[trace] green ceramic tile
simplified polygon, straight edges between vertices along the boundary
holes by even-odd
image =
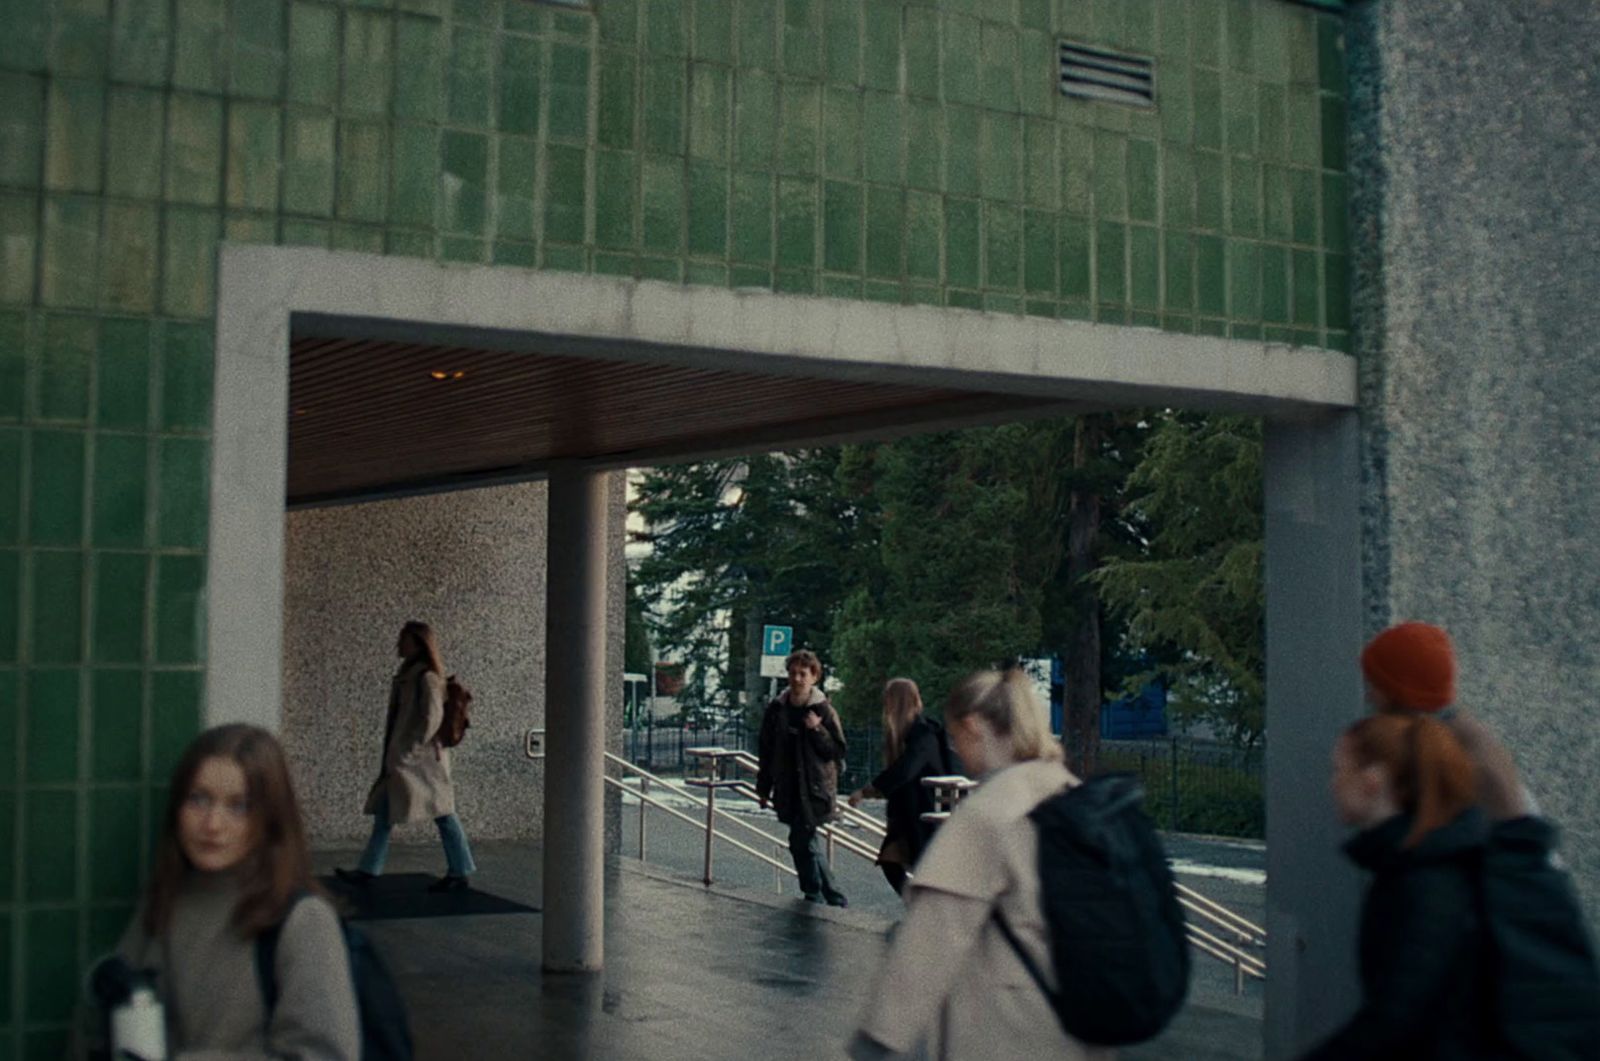
[[[281,243],[286,246],[329,247],[331,238],[331,226],[325,222],[287,220],[283,222]]]
[[[139,846],[141,808],[136,788],[101,788],[90,791],[88,862],[90,868],[89,895],[92,900],[135,899],[141,889]]]
[[[1056,164],[1057,144],[1057,125],[1053,122],[1037,119],[1030,119],[1025,122],[1023,140],[1024,198],[1030,205],[1055,210],[1059,197],[1059,177]]]
[[[1248,241],[1228,240],[1228,262],[1230,301],[1229,313],[1236,320],[1260,320],[1262,312],[1261,254],[1259,245]]]
[[[203,662],[205,654],[205,561],[202,556],[158,556],[156,563],[156,661],[160,663],[180,663]]]
[[[47,99],[44,182],[46,187],[62,191],[96,192],[101,188],[101,166],[106,88],[102,82],[56,78],[51,81]]]
[[[905,133],[905,116],[903,102],[898,96],[877,92],[866,92],[863,99],[864,172],[867,180],[889,184],[903,184],[905,180],[902,155],[909,150]]]
[[[1164,305],[1166,309],[1189,313],[1195,307],[1193,247],[1193,238],[1185,232],[1167,232],[1164,236]]]
[[[1225,223],[1224,194],[1226,190],[1225,171],[1223,156],[1209,152],[1199,152],[1194,156],[1196,200],[1195,221],[1200,228],[1221,230]]]
[[[448,99],[446,113],[450,122],[481,128],[489,125],[493,95],[494,47],[496,38],[491,34],[475,28],[457,24],[452,30],[447,78]],[[520,38],[506,37],[507,47]],[[525,131],[512,126],[506,131]]]
[[[1090,213],[1093,187],[1094,153],[1094,138],[1092,130],[1082,126],[1069,124],[1062,127],[1060,137],[1060,157],[1062,208],[1070,213],[1085,214]]]
[[[771,71],[776,68],[778,5],[771,0],[738,0],[738,9],[736,18],[739,65]]]
[[[770,262],[773,256],[773,228],[774,212],[772,179],[767,174],[736,172],[733,179],[732,228],[732,255],[735,260],[757,262]]]
[[[102,324],[96,362],[96,391],[97,421],[102,427],[143,428],[148,423],[150,352],[150,326],[148,321],[139,319],[108,319]]]
[[[1329,254],[1324,256],[1325,288],[1325,323],[1329,329],[1347,330],[1351,324],[1348,260],[1345,255]]]
[[[226,202],[233,207],[274,212],[278,206],[279,155],[282,135],[280,107],[256,103],[235,103],[229,106],[226,165]]]
[[[1129,141],[1127,147],[1127,183],[1128,214],[1131,219],[1154,222],[1158,217],[1158,204],[1160,196],[1157,163],[1157,147],[1153,141],[1135,139]]]
[[[859,276],[836,276],[824,274],[821,283],[821,293],[824,297],[839,298],[858,300],[862,298],[863,282]]]
[[[282,96],[286,57],[287,14],[285,0],[231,0],[232,45],[229,60],[230,91],[236,97],[276,99]]]
[[[1323,143],[1319,120],[1320,104],[1316,90],[1308,86],[1294,85],[1289,90],[1288,103],[1289,158],[1295,165],[1318,166],[1322,163]]]
[[[823,171],[826,176],[857,181],[861,175],[861,142],[863,134],[861,112],[861,94],[856,91],[847,91],[829,88],[824,94],[823,137]]]
[[[693,52],[697,59],[728,63],[733,60],[733,13],[735,0],[694,0],[692,17],[693,25]]]
[[[985,106],[993,110],[1008,112],[1018,110],[1017,80],[1019,60],[1017,32],[1013,27],[994,22],[986,22],[981,25],[980,36],[981,99]]]
[[[1199,311],[1204,315],[1221,316],[1227,314],[1227,262],[1224,241],[1219,237],[1202,235],[1195,238],[1196,260],[1197,302]]]
[[[777,195],[777,229],[776,260],[780,267],[812,267],[815,263],[818,214],[818,187],[814,181],[796,178],[780,178]]]
[[[782,68],[786,76],[811,80],[818,79],[823,75],[822,34],[822,9],[824,0],[776,0],[782,11],[779,28],[780,32]]]
[[[1290,320],[1290,297],[1289,252],[1285,247],[1263,246],[1261,254],[1261,316],[1267,322],[1286,323]]]
[[[83,540],[83,434],[74,430],[35,430],[32,440],[32,466],[30,470],[29,541],[40,546],[74,546]]]
[[[1056,268],[1058,239],[1056,214],[1041,210],[1026,210],[1023,219],[1024,263],[1024,287],[1028,292],[1054,295],[1057,290]]]
[[[289,23],[287,98],[292,102],[321,106],[331,106],[337,97],[339,82],[339,11],[334,7],[297,0],[290,7]],[[412,21],[402,20],[402,28]],[[402,52],[402,58],[408,57],[410,52]]]
[[[97,304],[104,309],[149,313],[155,308],[160,232],[158,208],[153,204],[133,203],[111,200],[105,206],[101,243],[102,253]]]
[[[1229,331],[1232,338],[1239,340],[1254,342],[1262,341],[1265,332],[1260,325],[1235,323],[1230,326]]]
[[[866,228],[866,271],[869,276],[899,280],[904,272],[905,205],[903,189],[869,185],[867,191]]]
[[[485,233],[488,189],[488,138],[478,134],[445,130],[442,135],[440,147],[440,178],[438,186],[442,227],[445,232],[480,235]],[[581,203],[581,150],[551,146],[551,156],[577,154],[580,160],[578,190]],[[551,195],[571,193],[569,187],[552,185]],[[570,176],[569,170],[562,170],[562,177]]]
[[[1197,146],[1216,149],[1221,149],[1223,145],[1223,102],[1220,75],[1208,70],[1195,68],[1193,77],[1194,142]]]
[[[1225,133],[1229,153],[1256,155],[1260,150],[1257,137],[1257,123],[1259,111],[1255,82],[1237,75],[1228,75],[1224,85],[1224,97]]]
[[[644,50],[658,55],[681,56],[688,53],[688,37],[686,19],[688,4],[683,0],[649,0],[643,6],[645,22]]]
[[[96,322],[91,316],[51,315],[45,322],[43,347],[38,367],[37,411],[40,418],[48,420],[82,421],[88,418],[90,372],[98,340]]]
[[[84,576],[82,555],[75,551],[39,551],[32,553],[31,638],[31,658],[35,664],[74,664],[83,660],[83,633],[82,629]],[[35,485],[39,482],[39,439],[35,437]],[[38,512],[37,484],[33,503]],[[46,540],[36,534],[35,541]]]
[[[1258,8],[1255,13],[1255,23],[1253,29],[1255,49],[1255,73],[1263,83],[1286,84],[1290,76],[1290,60],[1288,40],[1288,26],[1293,19],[1302,17],[1300,13],[1279,7]]]
[[[156,671],[151,677],[150,776],[161,778],[169,776],[186,747],[202,729],[203,672],[195,670]]]
[[[0,195],[0,303],[15,305],[31,304],[35,297],[36,266],[39,252],[39,200],[33,195]],[[0,368],[0,391],[12,387],[7,368]],[[21,400],[21,385],[19,379],[9,396],[20,408]],[[9,411],[10,401],[0,397],[0,417],[14,415]],[[0,365],[7,365],[15,355],[0,351]]]
[[[175,0],[176,32],[172,83],[178,88],[219,94],[225,90],[225,71],[228,49],[227,14],[225,0]]]
[[[159,444],[157,526],[157,545],[164,547],[200,549],[205,547],[208,522],[209,478],[209,442],[203,439],[165,438]]]
[[[429,20],[403,17],[396,20],[395,27],[396,68],[403,73],[394,80],[392,110],[395,119],[432,122],[439,120],[445,93],[446,36],[440,24]],[[504,122],[504,105],[503,101],[500,121]],[[502,87],[506,75],[502,67]],[[507,48],[512,38],[505,38]]]
[[[220,99],[174,92],[168,99],[167,147],[165,197],[173,201],[201,205],[215,204],[219,199],[222,183],[223,106]]]
[[[643,95],[641,122],[644,144],[647,150],[661,154],[683,154],[686,147],[686,117],[687,73],[683,62],[647,61],[642,65]]]
[[[964,287],[978,287],[981,281],[982,244],[981,240],[980,203],[976,200],[948,198],[945,205],[946,259],[946,281],[952,285]]]
[[[1326,341],[1322,344],[1328,349],[1334,350],[1348,354],[1352,352],[1351,340],[1349,333],[1341,331],[1329,331],[1326,335]],[[1296,330],[1295,337],[1296,345],[1317,345],[1316,332],[1304,333]]]
[[[1263,201],[1262,214],[1263,233],[1268,239],[1286,242],[1292,238],[1293,231],[1290,198],[1289,173],[1284,167],[1269,164],[1262,168]]]
[[[864,5],[857,0],[824,0],[824,68],[827,80],[832,84],[854,86],[862,82],[863,12]]]
[[[814,84],[784,81],[780,86],[780,118],[781,134],[778,145],[778,166],[781,173],[806,176],[816,174],[820,123],[821,101],[820,87]]]
[[[980,23],[975,19],[950,15],[942,20],[942,65],[944,97],[947,101],[974,104],[982,103],[981,52]]]
[[[21,562],[19,550],[0,549],[0,663],[15,663],[20,656],[22,594],[21,589]],[[7,685],[0,681],[0,697],[6,696]],[[0,671],[0,677],[9,672]],[[14,711],[14,700],[10,710]]]
[[[947,306],[955,308],[982,310],[983,306],[983,295],[979,292],[974,292],[954,290],[948,290],[946,294],[945,301]]]
[[[689,153],[694,157],[723,164],[727,163],[729,148],[729,128],[732,109],[732,74],[725,68],[698,63],[691,71],[689,119]]]
[[[339,224],[332,227],[330,237],[330,249],[372,254],[382,254],[385,241],[383,229],[375,225]]]
[[[901,304],[904,300],[902,285],[897,282],[879,281],[868,280],[864,282],[861,297],[867,301],[894,304]]]
[[[603,275],[631,277],[637,273],[635,256],[629,254],[607,253],[596,253],[594,269],[596,274]]]
[[[0,544],[10,545],[22,541],[22,490],[25,462],[23,456],[24,434],[21,430],[13,428],[0,429]]]
[[[1293,321],[1298,324],[1316,326],[1321,324],[1320,304],[1322,288],[1319,270],[1319,256],[1313,251],[1294,250],[1292,256]]]
[[[733,266],[730,270],[729,286],[735,289],[756,289],[771,290],[774,286],[774,275],[771,269],[753,266]]]
[[[685,268],[684,281],[687,284],[718,287],[726,287],[728,280],[728,267],[723,263],[700,262],[689,262]]]
[[[1324,168],[1343,171],[1346,166],[1346,106],[1342,97],[1325,95],[1321,101],[1322,164]]]
[[[166,82],[172,43],[172,7],[166,0],[124,0],[112,5],[110,72],[114,81],[147,85],[160,85]]]
[[[1253,159],[1234,157],[1229,160],[1228,172],[1229,206],[1229,229],[1233,234],[1252,236],[1259,235],[1261,227],[1261,169]]]
[[[21,773],[20,758],[21,676],[15,668],[0,669],[0,792],[16,787]],[[14,803],[7,807],[0,807],[0,818],[8,812],[12,815],[9,822],[0,824],[0,849],[15,853],[14,840]],[[10,888],[14,878],[14,857],[3,860],[6,864],[0,871],[0,888]],[[0,1013],[8,1012],[5,1003],[0,1002]],[[7,890],[3,894],[14,895],[14,890]],[[0,560],[0,569],[5,568],[5,562]]]
[[[0,70],[0,184],[12,187],[32,188],[39,186],[45,130],[45,83],[43,79],[16,72]],[[87,150],[91,145],[83,144],[78,146],[79,151]],[[73,166],[82,165],[73,159]]]
[[[299,114],[291,112],[288,116],[284,137],[284,161],[282,181],[283,208],[288,213],[324,217],[332,214],[334,202],[335,144],[335,122],[330,116],[317,114]]]
[[[937,281],[941,275],[941,251],[943,236],[943,211],[939,195],[910,190],[906,194],[906,273],[911,278]]]
[[[81,706],[80,681],[82,672],[76,669],[33,669],[27,676],[27,706],[25,714],[29,751],[24,763],[24,781],[29,784],[63,784],[77,781]]]
[[[1129,227],[1129,273],[1131,282],[1130,299],[1133,306],[1154,309],[1160,305],[1161,289],[1160,230],[1150,226],[1134,225]]]
[[[816,294],[818,281],[816,272],[808,269],[778,269],[774,276],[774,290],[780,293],[809,296]]]
[[[144,553],[99,553],[96,559],[93,653],[95,661],[110,663],[138,663],[144,658],[147,588],[147,559]],[[138,499],[138,514],[142,532],[143,498]],[[142,490],[143,482],[133,484]]]
[[[1323,202],[1323,246],[1330,251],[1342,252],[1348,248],[1348,204],[1346,186],[1346,178],[1340,175],[1326,174],[1322,176]]]
[[[1014,202],[1022,199],[1021,121],[1017,116],[1006,114],[990,114],[983,117],[980,128],[980,188],[984,196]]]
[[[610,0],[595,6],[601,39],[627,48],[637,44],[639,16],[636,0]]]
[[[863,220],[864,195],[861,185],[836,181],[827,181],[823,190],[823,264],[826,269],[849,273],[862,272]]]
[[[1175,59],[1160,68],[1157,81],[1157,119],[1163,140],[1186,145],[1192,143],[1194,135],[1194,97],[1191,69],[1185,60]]]
[[[1189,152],[1171,145],[1163,145],[1161,153],[1162,162],[1161,192],[1163,221],[1168,228],[1188,228],[1195,224],[1195,178],[1193,157]]]
[[[1054,117],[1059,96],[1059,65],[1055,37],[1045,32],[1026,29],[1019,34],[1019,63],[1017,72],[1020,109],[1027,115],[1044,117]]]
[[[165,214],[162,302],[162,310],[169,315],[186,318],[207,317],[215,311],[215,250],[221,222],[216,213],[198,210],[170,209]]]
[[[598,94],[597,137],[602,146],[630,148],[635,144],[635,99],[638,87],[637,63],[633,56],[622,52],[603,52],[600,65]]]
[[[944,187],[944,117],[937,103],[911,98],[905,102],[906,132],[906,148],[905,152],[906,182],[911,187],[937,191]]]
[[[1021,315],[1023,310],[1023,301],[1015,295],[986,292],[983,298],[983,308],[988,312],[1012,315]]]
[[[1342,95],[1346,90],[1345,47],[1341,20],[1331,17],[1313,17],[1316,21],[1318,82],[1324,91]]]
[[[340,218],[357,221],[380,222],[386,218],[389,182],[387,170],[389,147],[386,140],[388,127],[381,123],[354,120],[340,122],[339,137],[336,212]]]
[[[78,928],[81,912],[75,909],[32,909],[25,914],[25,929],[24,968],[28,970],[25,986],[25,1018],[37,1026],[68,1021],[80,986],[77,953]],[[46,796],[30,797],[26,834],[30,859],[37,841],[46,869],[65,865],[68,883],[75,883],[76,835],[75,796],[50,793],[48,800],[62,804],[44,812],[32,800],[46,801]],[[64,1056],[66,1033],[47,1030],[29,1034],[18,1057],[27,1061]],[[58,887],[41,886],[41,897],[72,898],[72,891],[60,895]],[[56,818],[65,822],[65,832],[52,834],[49,827]],[[29,897],[34,897],[31,885],[37,876],[34,865],[28,865]],[[36,822],[35,811],[45,815]]]
[[[550,137],[586,142],[588,135],[589,91],[589,53],[586,47],[557,41],[551,46],[550,61],[548,130]]]
[[[721,167],[700,163],[690,163],[688,197],[688,239],[689,253],[704,256],[726,257],[728,248],[729,188],[729,172]]]
[[[536,233],[536,208],[535,200],[537,161],[537,142],[531,138],[504,136],[497,138],[497,180],[495,186],[495,234],[500,239],[533,240]]]
[[[1288,157],[1288,133],[1287,92],[1282,86],[1262,84],[1258,89],[1258,115],[1259,151],[1262,158],[1274,162],[1285,162]]]
[[[389,170],[394,184],[390,200],[390,222],[408,225],[433,226],[435,222],[437,192],[444,187],[465,194],[465,201],[459,195],[452,201],[458,206],[471,204],[472,196],[457,184],[459,177],[451,178],[441,173],[439,131],[432,126],[394,125],[392,135],[392,163]],[[464,146],[456,145],[457,163],[465,169],[472,169],[471,144]],[[459,217],[450,223],[461,224]]]
[[[439,246],[439,258],[444,261],[480,264],[487,260],[487,247],[484,239],[479,236],[446,236],[441,238]]]
[[[596,158],[596,241],[601,246],[631,248],[637,244],[635,212],[636,194],[635,157],[633,153],[600,150]]]
[[[1088,300],[1092,293],[1091,281],[1092,273],[1091,235],[1089,223],[1081,219],[1068,216],[1059,219],[1058,247],[1058,273],[1059,291],[1063,298]]]
[[[642,160],[641,183],[641,231],[643,247],[648,251],[677,255],[683,248],[684,236],[686,181],[683,162],[680,158],[646,155]]]
[[[1316,174],[1303,169],[1291,169],[1288,174],[1290,199],[1292,237],[1295,243],[1316,244],[1319,235],[1318,212],[1318,192],[1319,182]]]
[[[101,215],[100,200],[80,198],[52,198],[45,200],[40,279],[40,295],[44,305],[67,308],[92,308],[97,302],[96,276]]]
[[[1254,72],[1256,51],[1254,36],[1254,24],[1258,20],[1257,5],[1251,0],[1225,0],[1225,16],[1224,39],[1226,51],[1226,63],[1231,69],[1244,72]]]
[[[1095,299],[1101,303],[1121,303],[1127,300],[1127,281],[1126,226],[1118,223],[1102,221],[1095,226]]]
[[[145,543],[148,447],[146,435],[100,433],[95,438],[92,525],[92,540],[98,546],[139,547]]]
[[[530,242],[497,240],[494,244],[491,259],[494,265],[525,268],[536,268],[538,264],[538,247],[536,243]]]
[[[976,195],[980,190],[980,159],[983,150],[980,131],[982,112],[962,107],[948,107],[945,112],[946,122],[946,189],[953,194]]]
[[[1020,209],[1006,204],[989,202],[984,204],[984,252],[985,264],[984,287],[992,289],[1019,290],[1021,286],[1022,223]]]
[[[867,87],[893,92],[900,92],[901,57],[902,43],[901,35],[903,10],[899,4],[871,3],[864,5],[847,3],[843,0],[834,0],[835,7],[860,7],[863,20],[862,33],[862,81]]]
[[[436,242],[432,233],[418,232],[405,232],[389,228],[386,232],[386,254],[417,258],[427,258],[435,256]]]
[[[1129,141],[1120,134],[1100,130],[1094,137],[1094,211],[1098,218],[1120,219],[1127,216],[1129,186],[1127,156]]]
[[[777,120],[776,83],[766,74],[750,71],[739,71],[736,87],[735,116],[735,141],[736,157],[741,165],[754,168],[768,168],[772,163],[776,140],[775,129]]]
[[[910,96],[934,99],[939,97],[942,83],[940,19],[937,12],[928,8],[911,6],[904,9],[904,70],[905,90]]]

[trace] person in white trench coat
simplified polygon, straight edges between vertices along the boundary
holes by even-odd
[[[409,621],[402,627],[396,649],[403,662],[391,683],[381,772],[370,791],[363,812],[374,817],[372,832],[357,870],[335,870],[342,881],[365,884],[383,873],[392,825],[433,820],[438,827],[447,861],[447,874],[429,887],[431,891],[463,891],[476,868],[464,830],[456,814],[451,769],[451,751],[435,741],[444,716],[445,676],[433,631],[425,622]]]

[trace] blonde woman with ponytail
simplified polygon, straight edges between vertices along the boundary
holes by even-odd
[[[1305,1057],[1309,1059],[1485,1059],[1509,1056],[1492,1019],[1492,969],[1479,892],[1480,869],[1488,840],[1489,822],[1475,805],[1478,780],[1474,761],[1446,724],[1431,715],[1384,713],[1365,718],[1347,729],[1333,750],[1332,795],[1342,822],[1359,830],[1344,848],[1354,864],[1372,875],[1360,921],[1358,953],[1364,1000],[1353,1018]]]
[[[1061,748],[1050,733],[1046,711],[1025,674],[1016,669],[974,673],[953,689],[944,711],[951,743],[969,773],[982,781],[935,834],[907,887],[907,914],[898,926],[879,986],[848,1049],[857,1061],[917,1055],[955,1060],[1034,1057],[1071,1060],[1112,1058],[1115,1052],[1067,1037],[1050,1003],[999,928],[998,911],[1041,967],[1050,968],[1039,893],[1037,829],[1026,816],[1039,803],[1078,781],[1062,764]]]

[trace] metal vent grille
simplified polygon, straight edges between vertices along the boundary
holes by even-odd
[[[1068,96],[1149,108],[1155,106],[1155,82],[1154,61],[1149,58],[1116,53],[1102,48],[1064,41],[1059,44],[1061,93]]]

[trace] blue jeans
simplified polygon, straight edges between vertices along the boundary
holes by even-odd
[[[447,862],[448,875],[465,877],[475,872],[476,868],[465,832],[456,815],[452,813],[434,819],[442,841]],[[374,815],[372,832],[359,864],[359,869],[375,876],[381,875],[386,863],[392,826],[387,793],[381,796]]]
[[[817,827],[800,822],[790,824],[788,838],[790,851],[797,873],[802,892],[805,897],[814,901],[821,897],[834,902],[843,899],[843,894],[837,887],[821,845]]]

